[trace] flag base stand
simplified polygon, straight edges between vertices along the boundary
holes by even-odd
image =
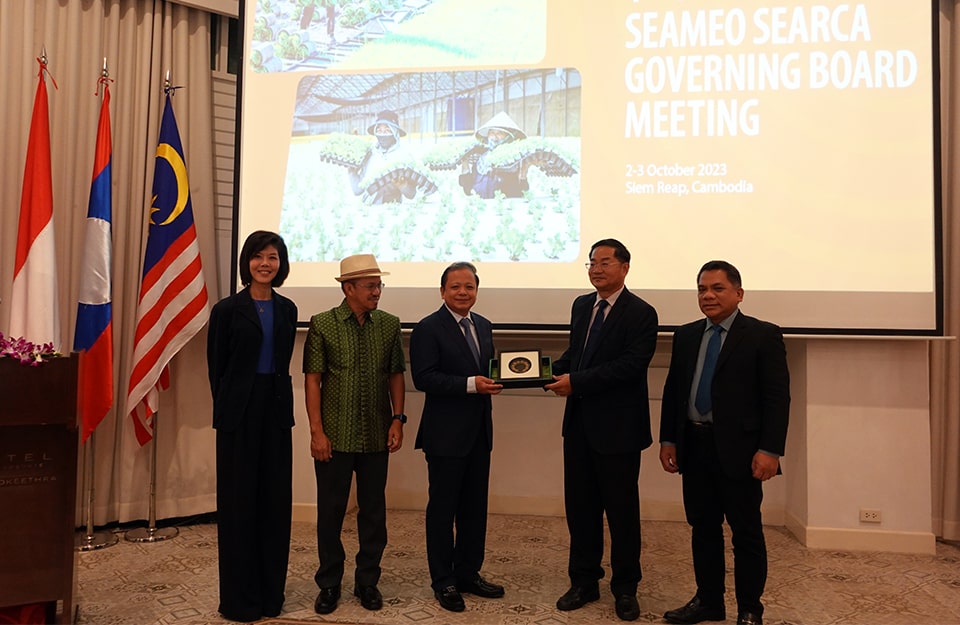
[[[118,543],[119,538],[114,532],[102,531],[98,532],[94,531],[94,518],[93,514],[94,504],[94,465],[95,433],[91,432],[89,438],[83,446],[84,480],[87,484],[87,522],[85,532],[76,534],[74,543],[76,551],[82,552],[95,550],[112,546]]]
[[[149,527],[138,528],[127,531],[124,536],[126,541],[138,543],[149,543],[161,541],[176,537],[180,531],[174,527],[161,528]]]
[[[149,515],[147,527],[137,528],[129,530],[124,535],[126,541],[138,543],[152,543],[174,538],[180,533],[176,527],[156,528],[156,483],[157,477],[156,465],[157,443],[158,433],[157,428],[159,413],[154,413],[153,420],[153,434],[151,438],[150,471]]]
[[[118,536],[112,532],[102,531],[89,534],[85,534],[77,533],[75,540],[75,550],[83,552],[95,550],[112,546],[119,542]]]

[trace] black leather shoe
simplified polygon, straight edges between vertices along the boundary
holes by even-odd
[[[758,614],[750,612],[740,612],[738,615],[737,625],[763,625],[762,616]]]
[[[340,596],[340,585],[332,587],[321,588],[315,601],[314,608],[316,613],[321,614],[328,614],[333,612],[337,607]]]
[[[443,609],[454,612],[461,612],[465,610],[465,605],[462,596],[455,586],[451,585],[434,592],[436,598]]]
[[[635,621],[639,616],[640,612],[638,602],[635,595],[629,595],[626,594],[617,596],[615,604],[615,610],[617,615],[620,620],[629,621]]]
[[[380,610],[383,604],[382,595],[375,585],[369,585],[365,586],[356,586],[354,590],[354,595],[360,598],[361,604],[365,609],[373,611]]]
[[[471,594],[486,598],[500,598],[504,596],[505,592],[503,586],[492,583],[477,575],[473,580],[466,582],[458,582],[457,589],[460,593],[464,593]]]
[[[569,611],[579,609],[588,603],[599,599],[599,587],[588,588],[576,586],[572,586],[567,592],[558,599],[556,605],[559,611]]]
[[[673,610],[668,611],[664,614],[664,618],[668,623],[686,625],[690,625],[704,621],[722,621],[726,619],[724,605],[714,606],[706,605],[701,600],[699,596],[694,596],[688,603],[681,607]]]

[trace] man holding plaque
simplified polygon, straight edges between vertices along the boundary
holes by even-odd
[[[625,278],[629,270],[630,252],[616,239],[604,239],[592,245],[587,266],[589,278],[596,291],[576,298],[572,306],[569,347],[553,365],[554,381],[545,388],[567,398],[562,427],[563,439],[565,508],[570,540],[568,571],[572,587],[556,601],[559,610],[571,611],[599,599],[599,580],[605,575],[601,565],[604,541],[603,519],[605,513],[611,534],[611,586],[618,618],[631,621],[640,617],[636,591],[641,578],[639,498],[638,487],[641,451],[651,445],[647,369],[656,348],[658,317],[654,308],[625,287]]]
[[[426,395],[415,447],[423,449],[428,466],[429,499],[426,511],[426,544],[432,589],[442,608],[458,613],[466,608],[461,592],[496,599],[504,595],[503,587],[485,580],[479,573],[484,559],[490,460],[492,445],[492,395],[500,392],[503,387],[484,375],[495,352],[490,321],[470,311],[476,301],[479,281],[475,266],[467,262],[457,262],[446,268],[441,276],[440,293],[444,303],[438,310],[420,321],[412,332],[410,343],[411,371],[414,385]]]

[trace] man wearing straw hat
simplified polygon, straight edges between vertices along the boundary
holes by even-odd
[[[304,350],[305,392],[317,486],[317,526],[319,566],[314,578],[320,590],[313,607],[318,614],[329,614],[337,608],[344,569],[345,554],[340,535],[354,474],[357,486],[359,552],[356,557],[354,592],[366,610],[380,610],[383,598],[377,587],[381,572],[380,561],[387,542],[385,492],[389,454],[400,449],[403,440],[404,406],[404,361],[399,318],[377,308],[384,285],[380,278],[389,273],[381,271],[373,254],[358,254],[342,259],[338,278],[345,297],[339,306],[312,316]]]

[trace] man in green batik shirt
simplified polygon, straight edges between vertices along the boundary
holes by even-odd
[[[313,607],[318,614],[329,614],[337,608],[344,569],[345,553],[340,536],[354,472],[357,486],[359,552],[356,557],[354,593],[367,610],[380,610],[383,598],[377,587],[381,572],[380,561],[387,542],[385,493],[389,453],[399,450],[403,441],[404,375],[405,364],[398,317],[377,309],[382,289],[381,272],[373,255],[361,254],[342,259],[338,278],[345,298],[338,307],[312,316],[304,350],[305,393],[317,487],[317,527],[319,566],[314,578],[320,590]]]

